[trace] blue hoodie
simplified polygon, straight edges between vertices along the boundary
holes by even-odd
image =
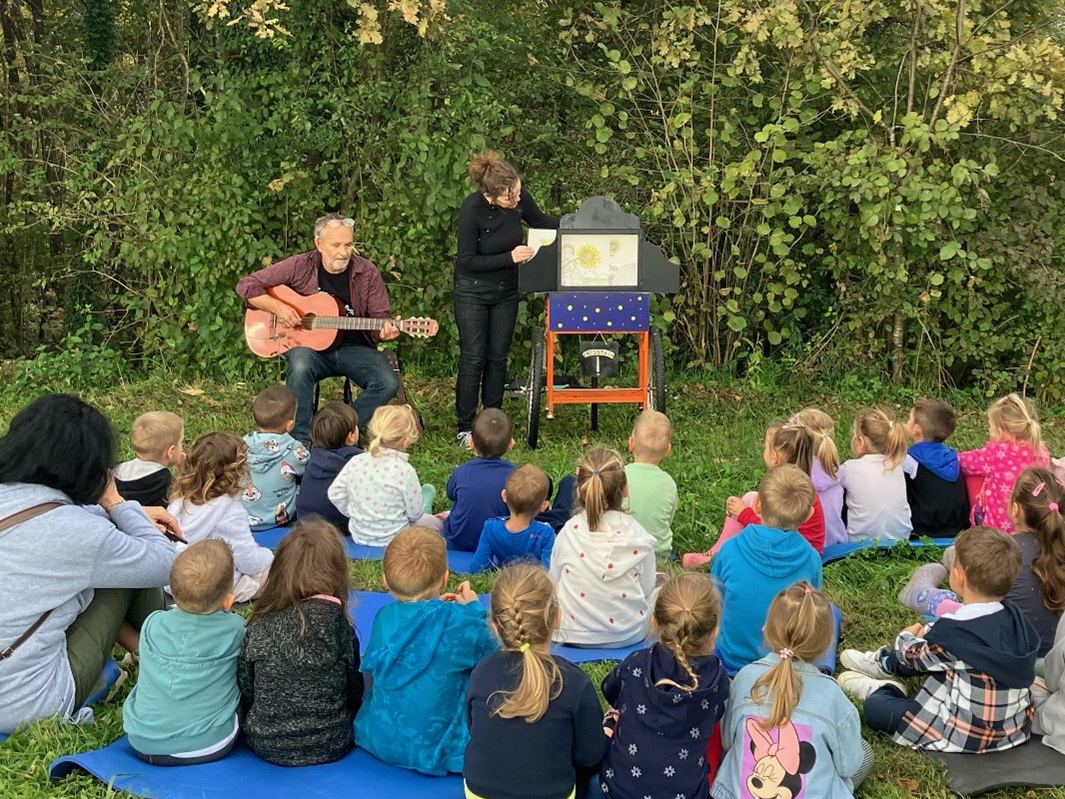
[[[200,750],[219,743],[233,732],[240,695],[237,684],[237,661],[245,635],[245,620],[236,614],[220,611],[208,614],[190,614],[176,607],[166,611],[157,611],[148,616],[141,630],[141,664],[138,680],[123,707],[123,723],[131,745],[136,751],[150,755],[172,755]]]
[[[961,473],[958,452],[941,442],[931,441],[922,441],[914,444],[909,448],[908,453],[913,459],[937,476],[950,482],[956,482]]]
[[[367,692],[355,721],[355,736],[360,746],[388,764],[438,776],[450,772],[461,773],[469,734],[465,712],[470,674],[480,660],[500,647],[488,629],[485,606],[476,601],[466,604],[433,600],[401,601],[385,606],[375,617],[372,632],[362,660],[362,672],[369,676]]]
[[[722,595],[722,613],[717,652],[729,670],[733,672],[756,660],[765,652],[762,631],[770,603],[780,591],[801,580],[806,580],[819,590],[822,585],[821,559],[809,542],[796,532],[788,532],[760,525],[749,525],[724,544],[712,562],[711,573]]]
[[[297,517],[305,517],[311,514],[316,514],[336,525],[343,534],[350,535],[348,527],[348,518],[328,499],[327,492],[335,477],[351,458],[363,452],[361,448],[352,445],[333,449],[314,447],[310,450],[309,457],[296,499]]]

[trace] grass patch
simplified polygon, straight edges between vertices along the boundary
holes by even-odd
[[[887,386],[881,396],[851,380],[841,389],[847,400],[821,387],[805,385],[801,379],[784,374],[781,381],[715,382],[695,377],[671,390],[669,410],[675,429],[673,453],[662,465],[677,480],[681,501],[674,526],[677,553],[706,549],[719,532],[726,497],[754,488],[764,470],[761,457],[765,424],[810,404],[822,407],[837,419],[836,440],[842,454],[848,452],[850,423],[862,406],[876,399],[892,404],[904,414],[913,395]],[[915,618],[895,601],[895,593],[915,566],[939,557],[938,549],[862,552],[825,567],[825,591],[844,613],[843,645],[869,649],[884,643]],[[115,793],[92,778],[73,775],[57,784],[49,783],[46,767],[57,756],[103,747],[121,735],[121,707],[114,704],[97,707],[97,725],[81,728],[50,722],[35,725],[0,746],[0,799],[59,797],[105,798]],[[155,379],[129,384],[103,386],[82,396],[101,407],[113,420],[127,458],[129,425],[138,413],[152,409],[172,409],[186,418],[187,442],[207,431],[226,430],[242,434],[251,429],[250,402],[262,385],[177,384]],[[554,421],[541,420],[540,448],[532,452],[524,445],[524,404],[509,399],[504,409],[518,423],[511,461],[537,463],[556,480],[572,471],[585,448],[600,443],[623,450],[637,412],[634,406],[601,407],[598,432],[589,430],[587,407],[561,406]],[[451,470],[466,457],[454,440],[452,383],[446,378],[414,378],[408,387],[426,418],[427,432],[412,450],[411,461],[423,482],[433,482],[439,490],[438,510],[446,506],[443,489]],[[948,797],[940,766],[924,756],[892,744],[888,737],[865,731],[877,755],[874,771],[858,795],[867,799],[894,799],[898,797]],[[949,397],[959,410],[959,430],[950,443],[959,448],[975,448],[986,441],[985,399],[958,394]],[[351,562],[352,581],[359,590],[383,590],[380,562]],[[1065,431],[1058,416],[1044,409],[1044,433],[1053,452],[1062,453]],[[1065,789],[999,791],[991,799],[1037,796],[1065,799]],[[0,421],[5,423],[29,397],[0,399]],[[340,380],[323,384],[323,402],[340,397]],[[597,683],[611,666],[591,663],[583,667]],[[482,593],[491,590],[491,575],[473,577],[473,588]],[[451,587],[461,580],[453,575]]]

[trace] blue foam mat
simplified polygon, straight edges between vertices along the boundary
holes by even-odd
[[[335,763],[311,767],[291,768],[272,765],[258,758],[241,741],[225,759],[210,764],[174,767],[151,766],[139,760],[124,737],[104,749],[59,758],[50,765],[51,779],[59,779],[79,768],[114,788],[152,799],[233,799],[251,795],[259,799],[334,799],[340,797],[361,799],[464,799],[462,776],[430,777],[387,765],[359,748]]]
[[[360,560],[383,560],[385,548],[357,544],[348,535],[344,537],[349,559]],[[451,572],[458,574],[470,574],[474,553],[448,550],[448,567]],[[275,550],[283,537],[290,531],[290,527],[276,527],[263,531],[253,532],[253,536],[258,544]]]
[[[932,538],[925,540],[888,540],[874,539],[844,542],[826,547],[822,554],[822,563],[826,564],[843,558],[855,552],[867,549],[888,549],[900,546],[920,547],[933,546],[944,548],[954,545],[954,538]]]

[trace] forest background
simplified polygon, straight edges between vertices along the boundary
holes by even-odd
[[[860,367],[905,384],[972,387],[987,395],[1021,387],[1055,402],[1065,397],[1065,305],[1062,287],[1065,205],[1063,14],[1058,0],[759,0],[591,2],[587,0],[420,0],[257,2],[158,0],[0,0],[0,356],[9,360],[6,388],[79,388],[159,371],[222,380],[265,377],[272,367],[248,357],[241,342],[237,278],[286,255],[311,248],[312,220],[327,209],[354,216],[357,247],[382,268],[396,310],[445,320],[435,346],[405,350],[427,373],[450,374],[457,350],[449,302],[457,207],[471,187],[464,174],[471,152],[493,146],[518,165],[539,202],[553,212],[573,211],[587,195],[607,194],[641,217],[648,236],[682,266],[682,293],[655,306],[674,366],[751,375],[771,363],[831,377]],[[542,299],[522,301],[517,344],[542,315]]]

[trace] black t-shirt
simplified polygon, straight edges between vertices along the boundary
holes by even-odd
[[[342,314],[351,317],[356,316],[351,306],[350,283],[350,264],[343,272],[338,274],[331,273],[322,266],[318,266],[318,280],[320,290],[329,294],[341,301],[345,309]],[[351,330],[353,331],[343,331],[338,341],[340,345],[374,346],[364,331]]]

